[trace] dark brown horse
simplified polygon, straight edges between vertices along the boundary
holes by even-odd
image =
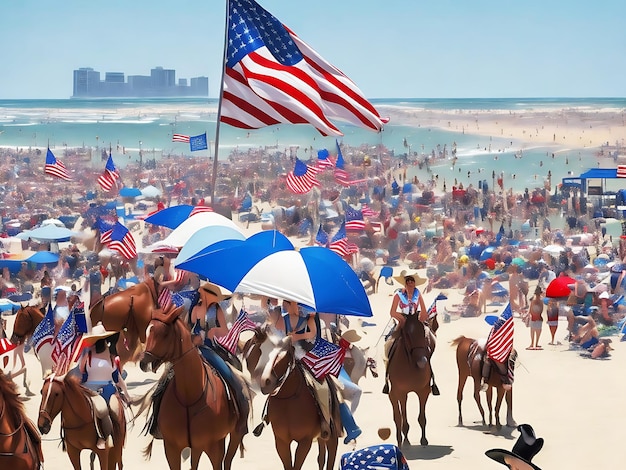
[[[34,425],[26,415],[23,404],[20,400],[15,383],[4,373],[0,372],[0,468],[15,470],[35,470],[40,469],[44,461],[41,446],[41,439]]]
[[[419,320],[417,315],[408,315],[396,341],[394,351],[389,360],[387,368],[390,386],[389,395],[393,410],[393,416],[396,428],[396,436],[399,448],[403,443],[410,444],[408,438],[409,426],[406,406],[408,393],[413,392],[419,396],[420,410],[418,417],[418,422],[421,428],[421,445],[429,445],[426,436],[426,416],[425,412],[426,404],[432,389],[436,391],[429,354],[424,350],[423,342],[416,339],[426,337],[425,325]],[[429,336],[431,356],[435,348],[434,330],[433,334]],[[417,366],[425,355],[428,359],[425,365]]]
[[[126,423],[123,405],[117,394],[112,395],[110,401],[110,415],[113,426],[113,446],[102,449],[97,448],[98,433],[95,422],[93,404],[90,398],[98,394],[82,386],[76,377],[68,375],[56,377],[52,375],[45,379],[41,392],[42,398],[39,410],[38,426],[41,433],[46,434],[50,431],[52,423],[57,415],[61,413],[63,443],[74,469],[81,469],[80,456],[81,450],[88,449],[98,456],[101,469],[114,470],[123,468],[122,459],[122,452],[126,436]]]
[[[482,426],[486,425],[484,409],[481,403],[480,390],[482,375],[482,366],[485,353],[483,349],[477,345],[473,346],[475,340],[464,336],[460,336],[451,342],[451,346],[457,346],[457,351],[456,355],[459,374],[459,379],[457,393],[457,398],[459,415],[458,420],[458,425],[463,427],[463,421],[461,407],[463,392],[467,379],[471,376],[474,382],[474,397],[482,418]],[[513,427],[517,426],[512,415],[513,397],[512,390],[505,391],[501,379],[498,374],[497,369],[494,365],[491,369],[486,395],[489,414],[489,426],[493,426],[493,415],[495,411],[495,416],[496,426],[498,430],[501,428],[499,413],[503,398],[506,398],[507,406],[507,426]],[[492,408],[493,388],[496,388],[496,400],[495,409]],[[511,357],[515,357],[517,353],[513,350]]]
[[[92,326],[101,321],[107,331],[121,331],[117,344],[117,351],[122,364],[138,360],[141,343],[146,343],[146,329],[152,317],[153,311],[158,308],[158,287],[152,278],[125,289],[125,290],[101,297],[97,302],[90,307],[90,317]]]
[[[13,332],[10,341],[23,350],[24,345],[27,339],[31,337],[37,327],[41,322],[45,315],[45,307],[21,305],[16,314],[13,327]],[[43,378],[47,375],[54,369],[54,362],[51,356],[53,347],[51,342],[47,341],[43,341],[34,351],[41,364]],[[26,385],[26,372],[23,379]]]
[[[168,384],[163,393],[158,412],[158,426],[163,437],[166,456],[170,469],[181,469],[181,452],[188,446],[191,450],[191,469],[197,469],[200,458],[203,452],[208,455],[214,470],[230,469],[234,455],[242,442],[243,434],[237,431],[238,418],[236,409],[229,398],[225,384],[213,369],[204,362],[197,349],[192,343],[190,331],[179,317],[182,307],[164,312],[155,309],[147,330],[146,350],[140,364],[143,370],[147,370],[149,364],[155,372],[163,362],[172,362],[175,376]],[[230,433],[230,438],[228,448],[225,453],[225,439]],[[144,453],[149,457],[151,453],[151,442]]]
[[[255,337],[244,347],[244,356],[253,379],[258,381],[263,394],[268,395],[266,419],[272,426],[275,439],[275,446],[285,470],[297,470],[301,469],[308,454],[314,439],[318,441],[318,469],[333,470],[341,429],[340,418],[333,413],[330,437],[326,440],[319,438],[321,431],[321,417],[316,400],[309,389],[302,367],[299,362],[295,360],[294,349],[289,337],[282,339],[269,334],[267,328],[255,330]],[[298,442],[294,459],[291,454],[290,446],[293,441]]]

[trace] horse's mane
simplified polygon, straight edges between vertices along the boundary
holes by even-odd
[[[76,394],[83,395],[94,396],[98,393],[83,386],[80,382],[77,376],[68,374],[64,377],[63,381],[68,391],[78,393]]]
[[[6,406],[15,413],[15,417],[23,417],[26,415],[23,402],[19,398],[19,394],[17,388],[17,386],[9,376],[0,371],[0,393],[4,398]]]

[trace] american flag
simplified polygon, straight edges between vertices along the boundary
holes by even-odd
[[[51,357],[55,364],[55,374],[62,375],[68,371],[71,361],[73,350],[78,343],[82,335],[79,330],[73,311],[72,311],[59,330],[54,341],[54,346]]]
[[[377,217],[379,214],[379,212],[376,212],[369,207],[366,203],[363,203],[361,208],[361,212],[364,218],[365,217]]]
[[[158,296],[157,302],[160,308],[165,310],[167,307],[173,303],[173,299],[171,290],[168,288],[162,288],[162,289]]]
[[[506,361],[513,347],[514,327],[512,312],[509,302],[500,316],[493,325],[487,341],[486,349],[489,357],[495,361],[502,363]]]
[[[72,180],[71,176],[69,172],[63,163],[55,157],[49,148],[47,149],[46,160],[44,169],[44,173],[52,176],[60,178],[64,180]]]
[[[427,311],[429,319],[437,315],[437,301],[442,300],[447,300],[447,298],[444,294],[440,293],[434,300],[430,307],[429,307]]]
[[[344,361],[346,352],[350,344],[345,340],[341,338],[338,346],[318,336],[312,349],[302,358],[302,362],[307,365],[311,372],[318,381],[322,381],[329,373],[337,377]]]
[[[345,163],[338,141],[337,144],[337,157],[335,165],[334,173],[334,177],[335,181],[343,186],[347,187],[351,185],[350,177],[345,168]]]
[[[322,58],[277,19],[252,0],[230,0],[228,14],[227,53],[222,100],[221,121],[238,128],[255,129],[282,123],[311,124],[323,135],[343,135],[330,120],[336,118],[377,132],[381,131],[385,122],[352,81],[339,70]]]
[[[50,303],[48,305],[48,309],[46,314],[34,331],[31,337],[31,344],[37,354],[41,347],[47,343],[52,343],[55,338],[55,333],[54,314]]]
[[[194,206],[190,213],[188,217],[191,217],[197,214],[209,212],[214,212],[212,208],[208,206],[201,205],[197,205],[195,206]]]
[[[120,178],[120,174],[115,165],[112,158],[110,153],[104,171],[98,178],[97,181],[100,185],[105,191],[109,191],[116,185],[116,181]]]
[[[188,135],[186,135],[174,133],[172,136],[172,142],[190,143],[190,136]]]
[[[316,236],[315,242],[319,245],[320,245],[324,247],[328,247],[330,237],[329,236],[323,229],[321,223]]]
[[[317,169],[307,165],[296,157],[294,170],[288,174],[286,182],[287,187],[294,193],[299,194],[304,194],[310,191],[315,186],[320,186],[320,184],[316,177]]]
[[[363,448],[352,452],[344,453],[341,458],[341,470],[382,469],[410,470],[406,459],[398,447],[392,444],[381,444]]]
[[[256,328],[256,324],[250,320],[245,310],[241,309],[236,320],[226,335],[222,337],[216,337],[215,341],[227,350],[232,354],[235,354],[241,332],[248,330],[253,330]]]
[[[617,167],[617,171],[616,176],[619,178],[626,178],[626,165],[618,165]]]
[[[365,229],[365,224],[362,212],[351,207],[352,206],[347,205],[345,209],[345,224],[346,230],[351,231],[360,231]]]
[[[132,259],[137,256],[136,245],[134,238],[127,228],[118,221],[115,224],[112,229],[106,231],[101,234],[101,243],[105,245],[110,249],[119,253],[126,259]]]
[[[345,225],[345,221],[331,240],[328,246],[331,250],[337,254],[342,257],[358,252],[358,248],[355,244],[347,242],[348,240]]]
[[[326,149],[318,150],[318,155],[317,166],[318,170],[322,171],[328,168],[333,168],[335,163],[329,158],[331,153]]]

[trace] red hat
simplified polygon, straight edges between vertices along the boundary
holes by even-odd
[[[1,338],[3,339],[0,339],[0,355],[3,355],[11,351],[17,347],[17,345],[12,343],[9,339],[5,338]]]

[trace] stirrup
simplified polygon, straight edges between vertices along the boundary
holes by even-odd
[[[432,391],[433,396],[438,396],[440,395],[440,391],[435,383],[433,383],[431,389],[431,393]]]
[[[256,437],[258,437],[261,435],[264,428],[265,424],[266,423],[262,422],[260,424],[255,427],[253,431],[253,435]]]
[[[390,389],[388,381],[385,381],[385,384],[382,391],[383,394],[389,394]]]

